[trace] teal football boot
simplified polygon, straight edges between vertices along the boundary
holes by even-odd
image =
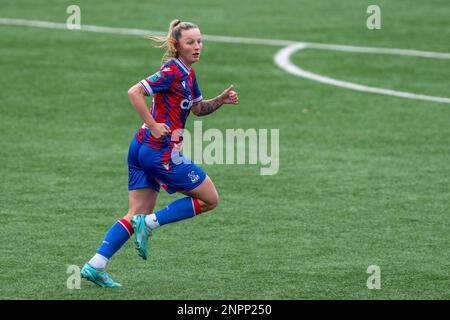
[[[134,216],[131,220],[135,235],[135,239],[134,243],[139,256],[146,260],[148,256],[147,249],[147,245],[149,236],[151,236],[151,232],[147,229],[145,221],[145,214],[140,214]]]
[[[94,268],[88,263],[86,263],[83,267],[81,271],[81,277],[86,279],[96,284],[101,287],[116,288],[122,287],[120,286],[122,285],[112,280],[110,276],[104,271],[100,271]]]

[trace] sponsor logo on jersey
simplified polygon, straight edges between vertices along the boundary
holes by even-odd
[[[189,110],[192,106],[193,105],[193,101],[190,99],[185,99],[181,101],[180,106],[181,108],[185,110]]]
[[[154,74],[148,78],[149,81],[154,82],[158,80],[162,75],[161,72],[158,72]]]

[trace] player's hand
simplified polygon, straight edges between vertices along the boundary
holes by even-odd
[[[239,103],[239,99],[237,94],[233,89],[233,85],[232,85],[229,87],[221,94],[219,96],[221,100],[222,104],[237,104]]]
[[[156,123],[156,122],[149,126],[149,127],[151,134],[156,138],[160,138],[160,137],[169,135],[171,132],[170,128],[164,123]]]

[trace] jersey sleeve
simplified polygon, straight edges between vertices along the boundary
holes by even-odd
[[[140,81],[141,86],[142,86],[148,95],[153,95],[161,91],[171,88],[171,86],[175,76],[175,74],[170,67],[166,67],[161,70],[146,78]]]
[[[203,100],[203,98],[200,91],[196,77],[195,76],[193,87],[193,102],[194,104],[198,103]]]

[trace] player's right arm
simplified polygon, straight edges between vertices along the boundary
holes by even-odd
[[[137,83],[128,90],[128,94],[130,101],[135,109],[149,129],[152,135],[157,138],[170,134],[170,128],[166,124],[162,123],[157,123],[151,115],[146,103],[145,98],[147,93],[142,86],[141,83]]]

